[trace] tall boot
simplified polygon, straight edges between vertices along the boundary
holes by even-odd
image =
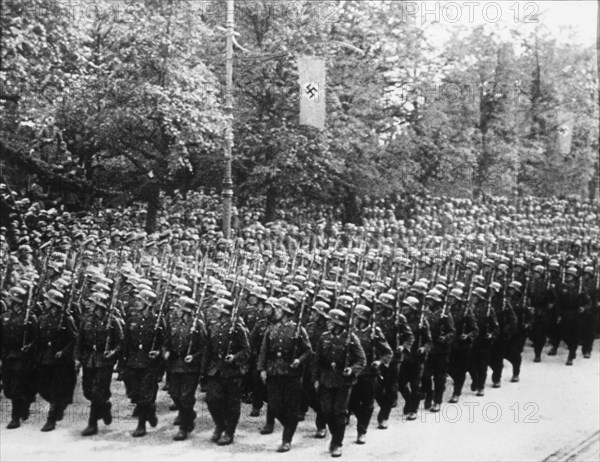
[[[157,426],[158,421],[156,413],[156,404],[151,404],[149,405],[148,406],[147,422],[154,428]]]
[[[20,427],[20,421],[22,401],[20,400],[13,399],[12,402],[11,416],[11,420],[6,428],[9,429],[15,429]]]
[[[188,409],[180,409],[180,419],[179,432],[172,438],[176,441],[182,441],[188,439],[188,433],[187,429],[188,429],[190,415]]]
[[[98,433],[98,429],[97,422],[99,416],[98,409],[98,404],[94,402],[91,403],[89,418],[88,421],[88,426],[82,431],[81,436],[89,436],[94,435]]]
[[[112,407],[111,401],[107,401],[101,404],[101,417],[105,425],[109,425],[111,424],[113,419],[111,411]]]
[[[137,405],[138,411],[138,424],[136,430],[133,431],[132,434],[133,437],[142,437],[147,434],[146,429],[146,422],[147,418],[148,410],[146,405],[139,404]]]
[[[57,417],[56,419],[57,411],[57,406],[54,402],[50,405],[50,409],[48,415],[47,420],[44,426],[42,427],[41,431],[44,432],[54,431],[56,424]]]

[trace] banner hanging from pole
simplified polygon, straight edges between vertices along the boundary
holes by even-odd
[[[560,154],[565,156],[570,154],[572,146],[572,139],[574,124],[574,114],[570,112],[558,109],[555,116],[556,123],[555,121],[556,131],[555,135],[556,145],[556,149]]]
[[[325,91],[326,81],[326,76],[325,63],[324,59],[311,56],[298,56],[297,60],[298,66],[300,90],[300,124],[313,126],[321,130],[325,129],[326,106],[326,95]]]

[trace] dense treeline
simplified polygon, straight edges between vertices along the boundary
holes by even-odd
[[[334,208],[345,221],[356,221],[362,203],[406,195],[426,189],[442,194],[469,195],[482,192],[546,195],[573,194],[592,197],[597,189],[598,117],[598,88],[593,48],[560,43],[540,24],[499,34],[494,24],[466,30],[454,27],[442,50],[433,45],[428,25],[414,24],[401,13],[402,1],[307,3],[306,9],[294,15],[270,1],[236,2],[237,41],[250,52],[236,49],[234,68],[235,102],[234,182],[237,205],[261,202],[267,221],[282,207],[324,204]],[[84,9],[70,6],[66,1],[26,0],[2,3],[1,162],[9,183],[21,188],[39,187],[41,194],[60,199],[73,208],[88,208],[99,198],[116,203],[140,200],[148,203],[148,229],[152,229],[161,193],[220,187],[224,144],[223,86],[225,45],[223,1],[195,2],[190,0],[96,1]],[[327,129],[321,133],[298,124],[297,53],[326,56],[328,80]],[[338,44],[349,43],[365,54]]]

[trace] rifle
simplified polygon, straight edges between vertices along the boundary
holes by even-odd
[[[229,356],[230,354],[231,347],[234,333],[236,325],[237,315],[239,308],[239,304],[235,303],[232,310],[231,317],[231,325],[229,331],[229,337],[226,356]]]
[[[354,331],[354,318],[355,308],[357,304],[357,300],[354,300],[351,306],[349,321],[349,324],[346,337],[345,355],[344,362],[344,369],[348,368],[348,353]]]
[[[122,276],[119,276],[117,280],[113,284],[111,292],[110,301],[108,309],[106,325],[106,338],[104,352],[108,352],[110,348],[110,337],[111,319],[113,310],[116,303],[117,297],[122,279]]]
[[[297,348],[300,337],[304,312],[305,304],[306,292],[305,292],[300,302],[300,309],[297,323],[294,335],[294,346],[292,354],[292,361],[294,361],[297,352]]]
[[[161,299],[159,303],[159,309],[154,329],[153,339],[150,351],[154,351],[155,350],[158,334],[158,332],[161,327],[161,321],[164,315],[164,310],[168,299],[169,289],[170,284],[174,273],[174,269],[176,265],[175,259],[171,263],[171,267],[169,273],[169,277],[167,281],[166,285],[162,293]]]
[[[28,289],[26,301],[26,311],[24,321],[23,346],[22,344],[23,349],[26,347],[27,343],[28,326],[31,314],[31,306],[32,292],[33,288],[31,284]]]
[[[208,280],[206,280],[203,287],[200,297],[200,299],[197,305],[192,324],[191,331],[192,335],[196,329],[196,325],[198,321],[202,304],[204,299],[206,290],[208,285]],[[192,347],[193,340],[193,336],[191,336],[190,341],[188,345],[186,357],[190,355]]]

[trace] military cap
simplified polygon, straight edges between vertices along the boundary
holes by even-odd
[[[315,302],[311,308],[313,310],[325,317],[328,317],[328,313],[330,309],[330,308],[329,304],[323,301],[319,300]]]
[[[473,290],[473,295],[474,295],[480,299],[486,299],[487,295],[486,289],[482,287],[478,287]]]
[[[24,301],[26,296],[27,296],[27,292],[28,291],[23,288],[18,286],[13,286],[9,291],[9,297],[13,300],[18,302],[22,302]]]
[[[191,298],[184,295],[183,295],[178,298],[177,302],[178,308],[182,311],[190,313],[194,313],[195,311],[196,304],[195,300]]]
[[[144,288],[144,289],[138,291],[140,292],[135,295],[135,297],[141,300],[145,304],[143,305],[148,305],[153,303],[155,302],[157,297],[156,293],[149,289]]]
[[[510,282],[508,287],[516,291],[521,292],[522,290],[522,286],[521,282],[514,280]]]
[[[570,266],[572,267],[567,268],[565,275],[570,275],[576,277],[578,276],[578,271],[576,267]]]
[[[364,320],[369,321],[370,317],[372,313],[371,309],[365,305],[361,304],[357,304],[354,311],[355,315],[356,316],[360,319]]]
[[[442,293],[438,290],[434,288],[427,293],[426,298],[427,299],[433,299],[433,300],[438,302],[442,302],[442,297],[443,297]]]
[[[412,296],[407,296],[402,302],[402,306],[406,306],[408,307],[412,310],[417,310],[419,307],[420,302],[417,298]]]
[[[285,312],[293,315],[295,312],[295,305],[296,303],[291,298],[287,297],[280,297],[277,302],[277,306]]]
[[[333,309],[328,312],[328,314],[329,318],[336,324],[343,326],[347,326],[347,317],[343,310],[337,309]]]
[[[44,294],[44,298],[48,300],[51,303],[59,306],[63,306],[62,305],[64,301],[64,297],[63,293],[56,289],[50,289]]]
[[[101,292],[93,292],[89,297],[89,301],[93,303],[95,305],[103,308],[107,308],[107,304],[109,296],[105,293]]]
[[[213,304],[213,308],[217,310],[222,313],[226,314],[231,315],[233,307],[233,303],[232,301],[225,298],[220,298]]]
[[[462,289],[455,288],[450,291],[449,296],[456,298],[458,300],[462,300],[463,296],[463,292]]]

